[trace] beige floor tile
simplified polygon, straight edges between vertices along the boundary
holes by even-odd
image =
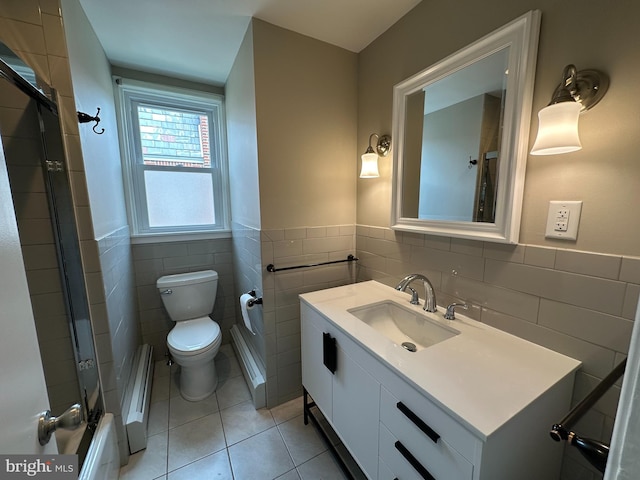
[[[346,478],[333,458],[330,452],[325,452],[298,467],[297,468],[299,474],[302,480],[346,480]]]
[[[129,463],[121,468],[119,479],[124,480],[150,480],[155,479],[167,473],[167,450],[168,434],[165,432],[160,434],[149,436],[147,440],[147,448],[130,456]]]
[[[297,470],[294,469],[277,478],[276,480],[300,480],[300,477],[297,471]]]
[[[176,470],[168,474],[168,480],[209,480],[213,479],[220,480],[233,480],[228,454],[225,449],[214,454],[205,457]]]
[[[152,382],[151,395],[150,402],[154,403],[159,401],[168,400],[170,396],[170,378],[168,375],[162,376],[154,377]]]
[[[256,410],[252,402],[248,401],[228,408],[221,411],[221,415],[226,439],[227,445],[232,445],[248,438],[256,434],[275,426],[274,420],[269,410],[263,409]]]
[[[216,392],[220,408],[221,410],[237,404],[250,400],[251,396],[246,384],[243,376],[239,376],[227,380],[218,384],[218,387]]]
[[[293,463],[286,448],[278,429],[274,427],[228,448],[235,480],[271,480],[293,469]]]
[[[172,471],[214,453],[218,452],[226,447],[220,414],[217,412],[172,429],[168,433],[169,442],[168,453],[168,471]]]
[[[302,414],[303,412],[303,397],[299,397],[282,404],[275,407],[271,409],[271,412],[277,425],[278,424],[282,423]]]
[[[175,397],[180,395],[179,385],[180,375],[180,367],[174,363],[171,368],[170,377],[170,397]]]
[[[228,379],[243,375],[238,361],[232,347],[228,344],[222,346],[215,359],[216,370],[220,381],[223,382]]]
[[[170,398],[169,417],[169,428],[173,428],[180,425],[184,424],[196,419],[219,411],[217,398],[215,393],[204,399],[196,402],[187,401],[180,396]]]
[[[309,425],[304,425],[303,416],[300,415],[288,421],[278,425],[279,429],[295,465],[300,465],[328,449],[310,421]]]
[[[150,436],[167,431],[169,427],[169,400],[167,399],[150,404],[149,415],[147,431],[147,435]]]
[[[159,360],[155,362],[154,363],[154,378],[165,377],[169,376],[171,368],[171,367],[167,365],[167,361],[168,360],[164,359],[163,360]]]
[[[322,453],[326,448],[313,426],[303,426],[302,397],[289,401],[270,410],[255,410],[232,345],[223,345],[216,359],[220,383],[216,393],[199,402],[188,402],[179,395],[179,367],[175,364],[169,369],[163,360],[155,364],[148,432],[149,436],[147,449],[131,456],[129,464],[120,470],[120,479],[127,480],[208,480],[214,478],[222,480],[281,480],[344,479],[343,475],[328,452]]]

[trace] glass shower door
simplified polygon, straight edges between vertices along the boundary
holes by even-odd
[[[0,147],[4,150],[29,289],[52,414],[57,416],[74,403],[82,404],[87,428],[72,435],[69,448],[61,444],[64,433],[61,429],[56,435],[60,448],[66,453],[78,453],[81,465],[103,407],[97,364],[78,234],[63,142],[54,92],[45,84],[35,81],[35,75],[13,52],[0,42]]]

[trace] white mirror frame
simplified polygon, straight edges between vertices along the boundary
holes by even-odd
[[[528,151],[529,131],[541,14],[539,10],[529,12],[393,87],[393,138],[397,140],[394,155],[391,228],[404,231],[513,244],[518,242],[519,236],[524,180]],[[458,70],[509,46],[508,75],[503,121],[498,180],[498,189],[495,223],[424,220],[402,216],[403,180],[403,152],[404,146],[406,97]]]

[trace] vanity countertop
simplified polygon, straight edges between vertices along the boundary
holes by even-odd
[[[370,281],[302,294],[301,300],[334,323],[339,328],[431,399],[481,438],[485,439],[548,389],[580,367],[581,362],[469,318],[456,311],[456,320],[444,320],[444,307],[438,306],[438,313],[425,313],[420,306],[409,305],[409,295],[375,281]],[[459,331],[458,335],[417,352],[409,352],[352,315],[346,310],[390,299]]]

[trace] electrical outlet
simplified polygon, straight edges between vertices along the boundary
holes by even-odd
[[[568,240],[576,240],[582,204],[582,201],[550,201],[545,236],[547,238],[554,238]]]

